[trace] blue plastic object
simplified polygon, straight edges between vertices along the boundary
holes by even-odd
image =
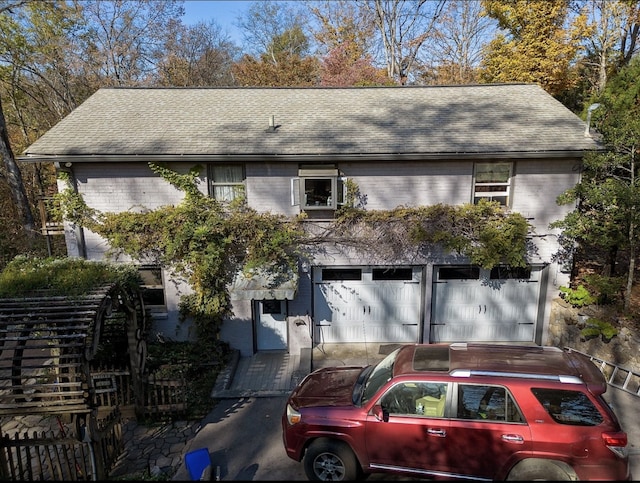
[[[211,461],[209,452],[207,448],[201,448],[190,452],[185,455],[185,464],[188,470],[191,481],[199,481],[205,469],[211,465]]]

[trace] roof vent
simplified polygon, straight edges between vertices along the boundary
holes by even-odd
[[[585,129],[584,136],[587,137],[591,137],[590,132],[590,128],[591,116],[593,111],[600,107],[600,103],[593,103],[588,107],[587,112],[587,116]]]
[[[268,129],[265,130],[265,132],[275,132],[276,130],[279,126],[275,124],[275,116],[273,115],[272,114],[269,118],[269,124]]]

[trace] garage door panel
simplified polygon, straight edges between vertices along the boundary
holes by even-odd
[[[365,340],[364,329],[362,325],[326,324],[316,325],[316,343],[341,343],[357,341],[361,342]]]
[[[316,323],[314,334],[314,341],[329,343],[360,342],[415,342],[419,341],[421,289],[421,268],[405,269],[411,280],[372,280],[372,269],[362,268],[362,280],[336,281],[320,281],[315,278],[314,291],[314,316]]]
[[[367,324],[366,326],[360,325],[332,325],[316,325],[316,343],[325,343],[367,342],[386,343],[409,343],[417,341],[419,324]]]
[[[437,272],[434,277],[432,317],[429,340],[433,342],[470,341],[501,341],[528,342],[534,340],[538,309],[538,302],[540,287],[540,268],[533,268],[528,279],[489,279],[489,271],[480,271],[480,277],[464,279],[454,279],[439,280]]]
[[[418,341],[419,323],[409,324],[405,324],[394,322],[388,324],[375,324],[367,326],[367,341],[376,342],[398,343],[405,342],[409,343]]]
[[[485,342],[489,341],[496,342],[531,342],[534,337],[534,324],[509,324],[468,323],[454,325],[452,324],[432,326],[431,342]]]

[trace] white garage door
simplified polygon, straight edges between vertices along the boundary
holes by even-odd
[[[384,342],[388,343],[415,342],[419,341],[421,293],[421,268],[375,268],[369,267],[347,268],[322,268],[318,267],[313,270],[314,284],[314,343]]]
[[[432,317],[430,336],[430,342],[471,342],[490,341],[529,342],[534,341],[539,302],[541,267],[533,267],[529,269],[511,269],[504,267],[497,267],[490,271],[480,269],[479,267],[461,266],[457,267],[436,267],[434,275]]]

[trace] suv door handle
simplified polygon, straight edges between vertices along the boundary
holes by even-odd
[[[515,443],[522,444],[524,443],[524,439],[521,435],[515,434],[504,434],[500,437],[505,441]]]
[[[436,428],[428,428],[427,430],[427,434],[436,436],[441,437],[446,437],[446,431],[442,429]]]

